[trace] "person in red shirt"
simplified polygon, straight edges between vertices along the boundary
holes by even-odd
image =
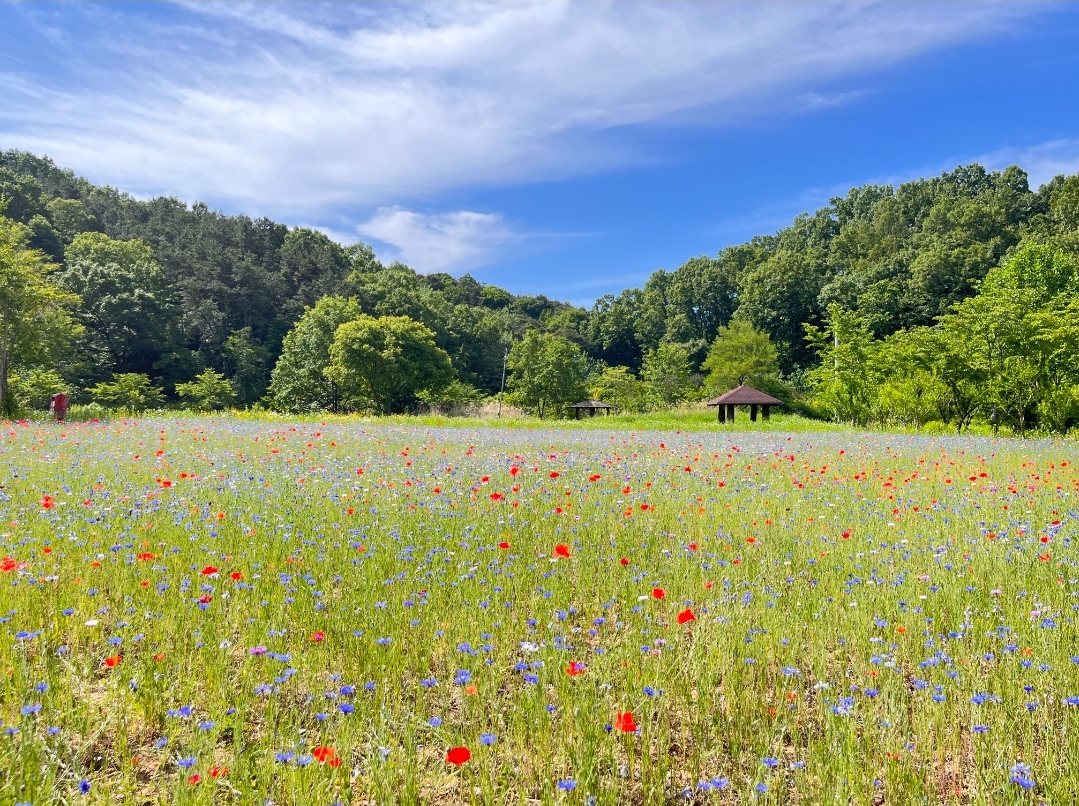
[[[63,422],[66,416],[68,405],[68,396],[64,393],[60,392],[51,396],[50,410],[53,414],[58,422]]]

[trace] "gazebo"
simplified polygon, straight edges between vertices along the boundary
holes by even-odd
[[[750,409],[750,421],[757,421],[757,410],[760,405],[765,420],[769,420],[770,407],[774,405],[782,405],[783,401],[745,385],[741,386],[707,402],[707,406],[716,406],[718,410],[718,422],[735,421],[735,405],[748,405]]]
[[[580,419],[582,411],[587,411],[590,417],[594,417],[598,411],[603,410],[605,415],[609,415],[611,411],[617,409],[616,406],[595,400],[587,400],[568,406],[568,408],[575,410],[575,419]]]

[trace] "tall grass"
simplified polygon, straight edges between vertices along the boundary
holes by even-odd
[[[795,430],[806,423],[788,417],[723,427],[703,413],[560,423],[447,421],[241,418],[124,419],[95,423],[5,425],[0,434],[3,523],[0,574],[0,802],[5,803],[784,803],[1074,803],[1077,799],[1079,652],[1075,643],[1075,452],[1065,443]],[[446,762],[448,749],[462,746],[472,757],[460,767]]]

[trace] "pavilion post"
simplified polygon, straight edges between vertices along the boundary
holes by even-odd
[[[727,419],[731,422],[735,421],[735,404],[727,404]]]
[[[762,407],[763,420],[767,421],[769,420],[770,412],[770,405],[764,404]]]
[[[718,422],[721,423],[725,422],[725,406],[722,404],[716,406],[718,414]]]
[[[750,404],[750,417],[751,421],[756,422],[757,418],[757,412],[758,408],[757,404]]]

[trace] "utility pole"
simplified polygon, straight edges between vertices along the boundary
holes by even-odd
[[[501,418],[502,400],[505,384],[506,369],[508,358],[508,347],[504,354],[504,358],[501,385],[498,402],[498,410],[497,417]]]

